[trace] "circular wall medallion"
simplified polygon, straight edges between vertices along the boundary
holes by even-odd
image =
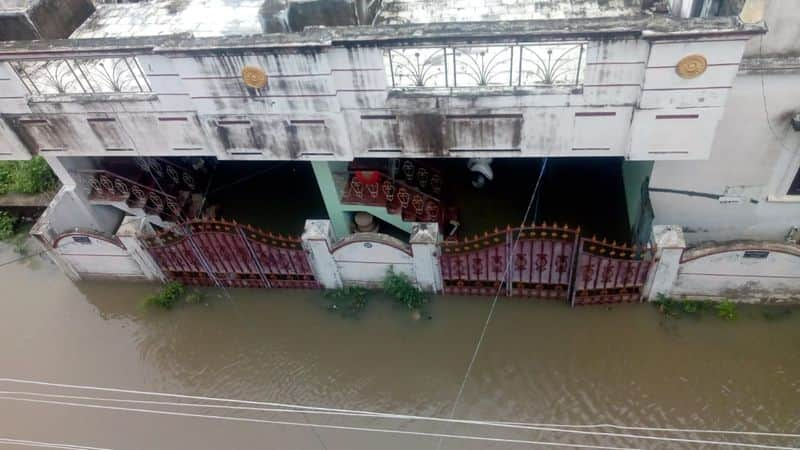
[[[701,55],[695,54],[684,57],[677,63],[676,71],[679,76],[685,79],[690,79],[695,78],[703,74],[706,70],[708,64],[706,58]]]
[[[263,88],[267,85],[268,77],[264,70],[258,67],[250,66],[245,66],[242,70],[242,77],[243,81],[247,86],[252,88],[259,89]]]

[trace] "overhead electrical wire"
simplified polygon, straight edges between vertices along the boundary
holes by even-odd
[[[53,443],[20,439],[6,438],[0,438],[0,444],[7,444],[26,447],[53,448],[68,450],[113,450],[109,448],[87,446],[85,445],[78,445],[59,443]]]
[[[224,405],[178,402],[168,402],[152,400],[143,400],[41,393],[20,391],[0,391],[0,399],[10,399],[24,401],[24,398],[16,397],[20,395],[37,397],[106,402],[141,404],[150,405],[250,411],[290,414],[321,415],[327,415],[368,418],[430,421],[509,429],[516,430],[537,431],[616,438],[695,443],[698,444],[747,446],[758,445],[754,448],[764,448],[759,444],[751,444],[738,442],[677,438],[666,436],[655,436],[589,431],[585,431],[568,426],[565,430],[561,425],[516,424],[499,422],[435,418],[411,418],[401,415],[379,415],[360,413],[345,413],[325,411],[310,411],[280,408],[270,408]],[[786,435],[794,437],[798,435]]]
[[[322,407],[283,403],[201,396],[105,387],[46,382],[42,381],[11,378],[0,378],[0,382],[27,384],[68,389],[96,391],[159,397],[178,398],[192,400],[274,407],[276,412],[286,412],[327,415],[334,414],[340,414],[344,416],[369,417],[456,423],[460,424],[505,425],[536,427],[583,428],[611,428],[644,431],[696,433],[743,435],[794,438],[800,438],[800,434],[753,431],[727,430],[629,426],[616,424],[585,424],[581,425],[569,424],[536,423],[455,419],[348,409]],[[33,393],[24,392],[28,394],[54,396],[61,394]],[[2,391],[6,393],[24,393],[21,391]],[[86,397],[94,400],[99,397]],[[214,406],[207,404],[201,404],[205,406]]]
[[[556,442],[501,438],[496,437],[438,433],[404,430],[395,430],[379,428],[359,427],[294,422],[241,417],[235,417],[205,414],[200,414],[138,408],[128,408],[103,405],[18,398],[14,397],[0,396],[0,400],[9,400],[25,402],[108,410],[196,418],[277,425],[329,429],[344,431],[350,431],[430,437],[448,438],[475,441],[495,442],[549,446],[579,448],[611,450],[634,450],[633,448],[598,445],[565,443]],[[777,447],[774,449],[785,450]]]
[[[528,440],[466,434],[441,433],[352,426],[293,422],[284,420],[274,420],[181,412],[164,410],[122,407],[94,404],[31,399],[4,395],[0,395],[0,400],[6,400],[42,404],[139,413],[243,422],[337,430],[418,436],[425,437],[436,437],[440,439],[454,439],[536,445],[578,448],[625,450],[632,448],[600,445]],[[633,435],[628,436],[593,432],[583,432],[583,433],[597,436],[684,443],[775,450],[795,450],[797,447],[724,441]],[[541,431],[564,432],[559,429],[539,429],[534,430]]]

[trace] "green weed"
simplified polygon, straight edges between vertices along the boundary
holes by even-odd
[[[339,311],[344,317],[356,317],[366,308],[371,291],[365,288],[356,286],[351,286],[330,290],[325,291],[324,296],[331,302],[327,308],[331,311]]]
[[[179,282],[171,282],[166,284],[160,292],[145,299],[140,305],[144,307],[151,307],[156,306],[168,310],[172,309],[185,294],[187,289]]]
[[[410,310],[414,310],[421,309],[428,301],[428,296],[417,288],[406,275],[396,273],[390,267],[383,281],[383,289],[386,294],[397,302],[404,305]]]
[[[717,316],[723,319],[728,320],[733,320],[737,318],[737,313],[736,304],[727,299],[719,303],[715,304],[715,308]]]

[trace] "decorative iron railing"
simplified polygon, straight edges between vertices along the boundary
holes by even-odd
[[[35,60],[23,60],[10,62],[12,66],[30,94],[37,95],[111,93],[130,93],[149,92],[151,88],[143,71],[135,57],[128,56],[118,57],[82,58]]]
[[[353,204],[386,207],[391,214],[400,214],[403,220],[411,222],[441,222],[443,213],[440,200],[398,179],[392,179],[381,173],[373,183],[365,183],[353,176],[348,182],[342,197],[342,204]]]
[[[500,44],[477,46],[415,47],[394,48],[385,50],[384,59],[388,83],[393,87],[404,88],[430,88],[523,86],[527,87],[576,86],[583,82],[586,42],[559,42],[504,45]]]
[[[177,219],[181,218],[183,205],[181,199],[122,176],[103,170],[82,170],[74,173],[89,198],[93,200],[122,201],[135,208],[142,208],[151,214],[164,215]]]

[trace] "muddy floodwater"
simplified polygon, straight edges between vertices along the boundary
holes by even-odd
[[[386,412],[423,416],[448,417],[491,302],[486,298],[436,297],[428,310],[432,319],[413,320],[410,313],[375,298],[359,319],[349,319],[328,311],[320,293],[311,291],[249,290],[207,291],[205,304],[181,305],[169,312],[140,310],[138,302],[157,288],[151,285],[102,282],[71,283],[50,263],[37,257],[0,267],[0,377],[28,380]],[[561,304],[501,298],[454,416],[467,419],[572,425],[603,424],[690,429],[800,433],[800,311],[739,308],[739,319],[729,322],[713,317],[668,319],[648,305],[571,309]],[[278,449],[311,450],[437,449],[439,438],[415,434],[394,434],[314,427],[307,424],[481,436],[522,441],[557,442],[623,448],[735,448],[706,444],[520,429],[505,429],[465,424],[451,425],[417,420],[298,414],[197,406],[118,402],[119,399],[183,403],[189,400],[1,381],[0,391],[0,448],[21,448],[13,439],[111,449]],[[765,444],[788,448],[800,446],[796,437],[653,432],[602,428],[602,432]],[[544,444],[446,439],[440,448],[461,450],[542,448]],[[0,264],[17,256],[5,246],[0,251]],[[181,412],[196,416],[157,414],[153,411]],[[111,406],[118,409],[90,408],[84,404]]]

